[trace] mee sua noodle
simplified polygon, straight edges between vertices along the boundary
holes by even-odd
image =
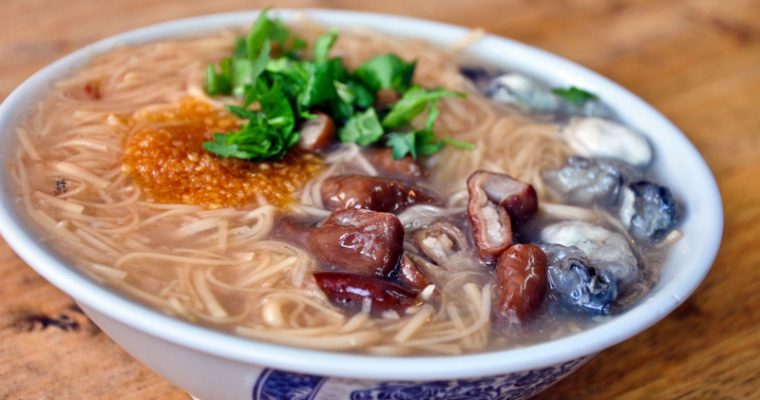
[[[424,42],[353,30],[340,31],[322,62],[318,52],[327,29],[302,20],[289,28],[310,45],[287,56],[285,44],[272,40],[267,71],[241,88],[259,96],[247,105],[229,82],[218,80],[222,93],[212,93],[209,71],[224,75],[219,63],[232,54],[241,31],[224,31],[188,39],[158,42],[109,51],[57,84],[18,130],[19,148],[11,166],[25,210],[45,241],[71,263],[105,285],[173,316],[249,338],[309,348],[377,354],[456,354],[523,345],[566,335],[623,311],[651,288],[670,245],[678,238],[677,223],[682,211],[666,186],[654,182],[648,166],[655,155],[642,135],[621,124],[602,100],[582,89],[551,88],[528,76],[497,70],[457,56],[464,42],[437,49]],[[347,72],[330,101],[306,107],[303,93],[289,93],[288,79],[272,78],[283,65],[312,73],[339,56]],[[390,54],[388,65],[414,72],[408,85],[375,88],[356,71],[375,57]],[[271,129],[268,147],[236,145],[213,133],[249,132],[245,129]],[[396,127],[387,117],[416,91],[435,98]],[[367,125],[353,126],[353,117],[381,121],[377,137],[365,144]],[[268,114],[274,108],[284,112],[284,123]],[[341,115],[340,100],[355,107]],[[365,91],[371,95],[369,105],[357,100]],[[248,108],[230,113],[227,104]],[[282,143],[281,155],[270,155]],[[285,92],[290,103],[276,97]]]

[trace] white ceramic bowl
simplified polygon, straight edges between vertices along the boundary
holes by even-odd
[[[684,204],[687,214],[682,224],[683,238],[673,249],[659,282],[637,306],[605,323],[573,335],[523,348],[457,356],[384,357],[315,351],[248,340],[192,324],[155,311],[103,287],[71,267],[39,241],[19,210],[16,192],[7,173],[1,173],[0,231],[12,248],[40,274],[75,299],[96,324],[136,358],[194,396],[206,400],[295,398],[299,399],[452,398],[512,399],[529,397],[564,377],[598,352],[643,331],[667,315],[693,292],[710,268],[719,247],[722,231],[722,206],[717,186],[706,164],[689,141],[673,124],[636,96],[611,81],[558,56],[506,39],[489,35],[466,50],[466,55],[508,69],[523,72],[557,86],[574,85],[592,90],[614,108],[620,118],[648,136],[657,154],[654,167]],[[248,26],[256,16],[255,11],[193,18],[156,25],[112,37],[79,50],[46,67],[19,86],[0,106],[0,156],[7,162],[15,154],[17,141],[14,128],[54,83],[88,62],[93,56],[118,46],[189,36],[232,26]],[[315,10],[306,12],[323,25],[342,27],[360,26],[395,35],[418,38],[443,46],[467,34],[466,28],[415,19],[364,13]],[[278,11],[287,21],[295,16],[294,11]]]

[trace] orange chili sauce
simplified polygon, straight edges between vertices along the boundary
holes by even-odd
[[[261,162],[219,157],[203,149],[202,144],[212,138],[212,133],[233,130],[241,126],[241,121],[231,115],[227,111],[192,97],[182,99],[176,108],[157,112],[142,113],[129,118],[133,133],[127,138],[123,160],[123,168],[140,186],[149,199],[162,203],[177,203],[201,205],[207,208],[240,207],[259,203],[259,197],[278,207],[285,207],[292,199],[293,193],[301,188],[324,167],[320,157],[292,149],[282,160]]]

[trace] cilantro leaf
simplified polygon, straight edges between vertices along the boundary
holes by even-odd
[[[258,57],[252,60],[249,58],[232,58],[232,94],[238,97],[245,97],[246,86],[254,83],[265,69],[269,60],[270,48],[270,42],[266,39],[260,51]]]
[[[255,111],[241,106],[228,106],[228,110],[235,115],[243,119],[247,119],[248,123],[239,130],[225,134],[215,133],[212,141],[205,142],[203,146],[206,150],[222,157],[232,157],[259,161],[264,160],[281,158],[299,140],[299,133],[294,131],[295,117],[290,103],[280,87],[279,83],[276,81],[271,87],[267,88],[258,83],[259,91],[252,91],[256,96],[261,111]]]
[[[474,150],[475,146],[474,144],[450,137],[445,137],[440,140],[446,145],[456,147],[465,150]]]
[[[268,9],[262,12],[252,26],[252,29],[246,37],[241,37],[236,40],[232,56],[234,58],[244,59],[249,57],[249,42],[252,47],[258,47],[258,42],[263,43],[262,38],[267,38],[282,56],[290,58],[295,58],[298,52],[306,47],[306,42],[302,39],[293,35],[288,26],[279,19],[273,19],[268,17]],[[266,18],[269,21],[263,21],[262,18]]]
[[[438,152],[444,147],[444,143],[442,141],[438,140],[435,134],[432,130],[425,130],[427,129],[416,132],[416,143],[417,153],[420,155],[430,155],[434,154]]]
[[[414,86],[404,93],[403,97],[396,103],[392,107],[390,112],[386,115],[382,121],[382,125],[387,128],[392,129],[397,128],[412,121],[418,115],[423,112],[429,103],[447,97],[465,97],[462,93],[450,91],[442,88],[430,89],[425,89],[418,86]]]
[[[435,154],[444,147],[444,142],[437,139],[435,134],[432,130],[423,129],[423,130],[408,132],[395,132],[388,135],[386,145],[391,148],[394,159],[400,159],[404,157],[408,154],[415,158],[419,156],[423,156]]]
[[[552,92],[556,95],[573,104],[577,105],[581,105],[586,102],[599,99],[599,97],[595,94],[585,90],[574,86],[567,88],[553,88]]]
[[[389,134],[386,143],[386,145],[392,149],[392,157],[397,160],[404,158],[409,153],[413,158],[417,158],[416,147],[416,132],[395,132]]]
[[[267,124],[272,128],[280,130],[286,138],[291,135],[295,126],[295,117],[290,103],[282,91],[280,87],[279,81],[275,81],[271,88],[258,97],[258,101],[261,108],[267,119]]]
[[[337,98],[333,108],[335,119],[339,121],[346,120],[351,117],[355,109],[366,109],[371,107],[374,103],[374,97],[369,90],[359,83],[351,80],[347,82],[343,82],[336,80],[334,82],[337,94]]]
[[[395,132],[388,135],[386,145],[391,148],[394,159],[400,159],[404,157],[408,154],[415,158],[419,156],[431,155],[436,153],[442,149],[445,145],[452,145],[459,148],[468,149],[475,148],[472,144],[452,138],[437,139],[436,135],[433,128],[440,113],[438,106],[438,98],[430,102],[424,128],[420,130],[409,132]]]
[[[337,94],[333,79],[332,64],[329,62],[320,62],[315,64],[309,63],[303,64],[308,74],[308,78],[305,85],[302,90],[298,99],[298,103],[304,110],[318,105],[326,103],[337,97]]]
[[[359,80],[374,92],[384,88],[388,88],[400,91],[405,91],[411,86],[412,78],[416,66],[416,62],[407,63],[396,55],[392,54],[383,54],[375,57],[364,62],[354,71],[355,77]]]
[[[331,62],[332,68],[333,78],[338,81],[346,83],[351,80],[350,75],[343,62],[342,58],[338,57],[333,57],[329,59],[330,64]]]
[[[308,109],[316,106],[325,105],[333,101],[338,95],[335,84],[335,74],[345,71],[341,59],[328,59],[328,54],[331,48],[337,39],[338,31],[334,29],[317,37],[314,46],[314,63],[303,63],[308,74],[308,78],[304,87],[298,98],[298,104],[303,109]]]
[[[248,56],[247,45],[247,41],[245,37],[240,37],[236,39],[234,50],[233,48],[232,58],[247,58]]]
[[[332,64],[332,72],[337,95],[332,104],[333,119],[339,123],[341,123],[349,119],[356,109],[363,110],[372,107],[375,101],[375,97],[373,93],[361,83],[351,77],[340,58],[336,57],[329,60]]]
[[[227,105],[226,108],[230,113],[237,117],[242,119],[249,120],[256,118],[258,114],[256,111],[248,109],[249,108],[233,105]]]
[[[230,59],[226,58],[220,62],[220,72],[217,74],[217,68],[212,64],[208,64],[206,68],[206,90],[209,95],[219,95],[228,94],[231,89],[231,72]]]
[[[285,95],[290,99],[296,99],[303,90],[309,78],[309,73],[304,66],[304,63],[285,58],[278,58],[280,59],[270,60],[266,68],[267,74],[280,80]]]
[[[360,83],[352,80],[349,80],[347,83],[354,95],[354,104],[359,107],[363,108],[367,108],[372,107],[375,101],[375,97],[371,91]]]
[[[428,113],[424,127],[425,131],[426,130],[432,131],[436,121],[440,113],[438,106],[438,99],[431,101],[428,107]]]
[[[314,59],[316,63],[328,61],[328,54],[337,39],[338,33],[338,29],[332,29],[326,33],[322,34],[315,40],[314,47]]]
[[[337,94],[340,100],[345,103],[352,104],[356,101],[356,95],[352,87],[349,86],[349,84],[335,80],[334,84]]]
[[[277,53],[283,57],[291,59],[296,59],[307,46],[307,42],[301,38],[294,35],[283,21],[279,19],[272,19],[268,37],[272,42],[276,49]]]
[[[206,89],[209,95],[233,95],[243,100],[241,105],[227,106],[228,112],[247,122],[239,129],[231,132],[214,134],[211,140],[204,143],[205,149],[222,157],[233,157],[257,161],[282,158],[301,136],[295,127],[304,120],[313,118],[315,110],[328,113],[336,124],[340,141],[366,146],[382,140],[392,151],[394,158],[426,156],[438,152],[447,144],[463,148],[472,148],[471,144],[451,138],[439,139],[433,129],[440,112],[438,106],[441,98],[464,95],[440,88],[427,89],[411,84],[417,62],[407,62],[392,54],[379,55],[363,63],[352,73],[347,70],[341,58],[328,55],[338,38],[337,30],[326,32],[315,40],[312,60],[301,59],[306,42],[292,34],[289,28],[282,21],[268,17],[268,10],[264,10],[255,21],[247,35],[237,40],[231,56],[206,67]],[[389,88],[400,93],[402,98],[380,116],[375,109],[376,91]],[[408,126],[417,116],[426,111],[427,115],[422,129],[413,129]]]
[[[363,112],[357,113],[350,117],[346,123],[339,131],[339,138],[341,142],[349,142],[356,143],[361,146],[366,146],[379,140],[383,134],[383,128],[375,111],[372,107]]]
[[[279,51],[289,56],[293,56],[297,50],[305,47],[305,42],[298,38],[293,37],[288,27],[281,21],[269,18],[267,9],[261,12],[247,35],[236,40],[235,46],[231,57],[223,60],[220,64],[221,73],[216,73],[217,68],[211,64],[207,65],[206,82],[206,90],[211,95],[227,95],[231,94],[237,97],[244,97],[246,92],[246,85],[252,85],[265,70],[270,59],[273,43],[277,45]]]
[[[264,132],[258,131],[248,124],[239,130],[225,134],[221,133],[214,133],[212,141],[203,142],[203,148],[208,151],[221,157],[231,157],[243,159],[256,159],[265,154],[268,150],[269,145]],[[241,143],[248,143],[246,149],[241,148]]]
[[[268,40],[271,28],[272,28],[272,21],[268,16],[268,9],[264,9],[259,13],[258,17],[254,23],[246,38],[246,49],[248,58],[253,61],[261,52],[265,42]]]

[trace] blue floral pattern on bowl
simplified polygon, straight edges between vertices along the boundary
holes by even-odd
[[[526,399],[539,393],[577,369],[589,360],[589,356],[548,367],[503,375],[482,378],[415,382],[394,381],[390,382],[378,382],[332,378],[267,369],[260,374],[253,389],[253,400],[279,400],[283,399],[302,400],[422,400],[426,399],[443,400],[515,400]]]

